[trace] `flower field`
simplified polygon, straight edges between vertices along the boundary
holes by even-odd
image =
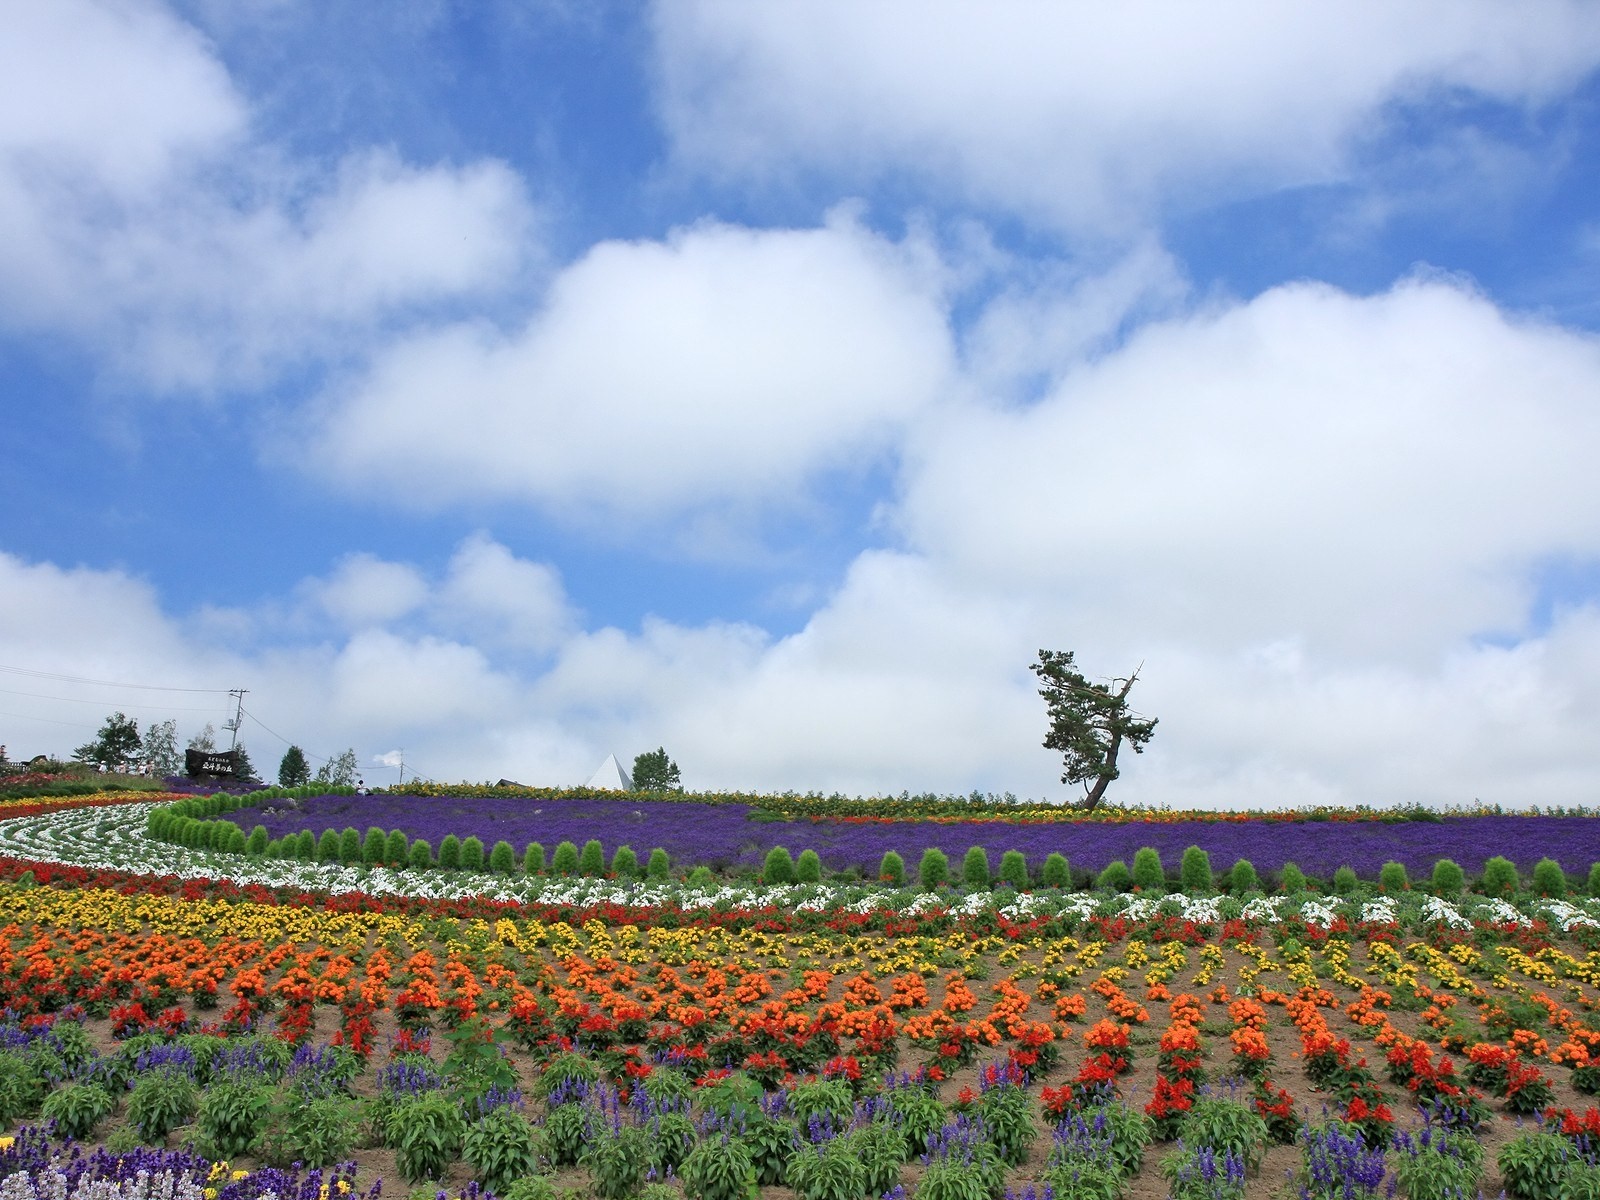
[[[179,845],[146,835],[150,814],[173,797],[88,796],[0,807],[0,1188],[9,1200],[49,1196],[328,1200],[337,1195],[499,1196],[904,1198],[1099,1197],[1439,1196],[1507,1193],[1536,1200],[1599,1194],[1600,902],[1540,868],[1541,890],[1516,877],[1500,895],[1426,891],[1427,872],[1386,893],[1370,878],[1343,892],[1096,890],[686,879],[687,851],[665,878],[496,873],[297,859]],[[1582,856],[1566,817],[1502,817],[1561,860]],[[1267,828],[1389,832],[1435,822],[1261,822]],[[962,851],[1005,822],[977,821],[955,829]],[[351,825],[383,824],[372,796]],[[1162,826],[1139,824],[1129,858]]]

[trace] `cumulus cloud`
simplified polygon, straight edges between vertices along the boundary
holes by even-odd
[[[1235,195],[1336,178],[1347,169],[1352,146],[1390,107],[1462,91],[1516,105],[1536,105],[1570,86],[1600,62],[1600,22],[1593,9],[1575,0],[1553,0],[1507,7],[1490,0],[1264,6],[1255,3],[1046,6],[1024,3],[746,4],[704,0],[658,5],[655,11],[662,116],[681,162],[728,179],[767,181],[811,169],[855,180],[902,176],[961,190],[971,199],[1082,232],[1133,229],[1159,205],[1195,196]]]
[[[891,447],[908,420],[938,399],[950,376],[952,355],[938,268],[919,244],[887,242],[842,212],[819,228],[758,231],[708,222],[677,231],[664,241],[602,242],[557,276],[539,313],[512,335],[466,324],[407,339],[379,357],[370,370],[330,396],[313,434],[319,463],[337,463],[344,479],[383,486],[410,500],[518,499],[557,511],[657,518],[719,502],[788,500],[817,469],[861,466]]]
[[[331,169],[282,158],[252,125],[250,108],[204,38],[153,3],[64,0],[10,7],[0,23],[0,325],[31,333],[64,333],[89,342],[118,375],[158,390],[203,390],[264,384],[288,365],[349,354],[351,340],[448,302],[489,294],[509,283],[529,260],[534,214],[520,179],[500,162],[415,166],[380,148],[352,150]]]

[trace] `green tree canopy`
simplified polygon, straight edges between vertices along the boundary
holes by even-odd
[[[307,783],[311,775],[309,765],[301,748],[291,744],[282,757],[278,771],[278,782],[281,787],[298,787]]]
[[[352,786],[356,781],[357,755],[352,747],[323,764],[318,770],[315,776],[315,783],[335,786]]]
[[[146,769],[153,775],[163,777],[179,774],[183,770],[184,760],[177,743],[176,720],[169,719],[151,724],[143,734],[143,758]]]
[[[1092,810],[1099,804],[1108,785],[1119,777],[1118,756],[1124,742],[1139,754],[1152,737],[1157,719],[1141,720],[1128,707],[1128,696],[1139,672],[1110,684],[1092,683],[1075,667],[1073,652],[1041,650],[1031,669],[1043,681],[1039,693],[1046,700],[1051,728],[1042,745],[1064,754],[1063,783],[1085,785],[1082,807]]]
[[[107,772],[129,770],[137,766],[142,756],[142,744],[136,720],[118,711],[107,718],[94,740],[79,747],[73,753],[73,757]]]
[[[663,746],[653,751],[642,753],[635,758],[631,777],[636,791],[669,791],[681,790],[680,772],[677,764],[669,758]]]

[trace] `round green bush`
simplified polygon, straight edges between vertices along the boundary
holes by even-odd
[[[603,844],[598,839],[588,839],[579,853],[578,871],[580,875],[593,878],[603,876],[605,872],[605,862]]]
[[[1344,896],[1352,894],[1358,885],[1358,879],[1353,869],[1347,866],[1341,866],[1334,872],[1331,882],[1331,888],[1334,894]]]
[[[402,831],[397,829],[390,832],[387,837],[384,855],[385,863],[396,866],[404,865],[409,859],[409,845],[407,835]]]
[[[414,869],[430,869],[434,864],[432,847],[426,839],[419,838],[411,842],[408,851],[408,865]]]
[[[445,835],[440,844],[438,855],[438,865],[443,869],[458,870],[461,866],[461,841],[454,833]]]
[[[1240,857],[1228,872],[1228,893],[1235,897],[1242,897],[1261,889],[1261,882],[1257,871],[1249,860]]]
[[[1380,891],[1390,894],[1402,892],[1409,888],[1409,881],[1406,869],[1403,864],[1392,860],[1384,863],[1380,870],[1378,879]]]
[[[1568,890],[1568,884],[1564,873],[1558,862],[1547,857],[1542,859],[1535,865],[1531,878],[1531,885],[1534,892],[1542,897],[1564,898]]]
[[[1071,885],[1071,877],[1069,861],[1066,857],[1058,852],[1051,852],[1046,858],[1041,871],[1041,883],[1046,887],[1058,889],[1069,889]]]
[[[370,827],[361,844],[361,862],[368,866],[377,866],[384,862],[388,839],[387,832],[377,827]]]
[[[573,842],[565,840],[558,844],[551,859],[551,873],[562,876],[570,876],[578,872],[579,854],[578,849]]]
[[[1029,887],[1030,881],[1025,857],[1020,851],[1010,850],[1003,853],[998,874],[1000,881],[1018,891],[1024,891]]]
[[[348,865],[359,864],[362,860],[362,838],[360,832],[353,827],[348,827],[340,834],[339,849],[339,861]]]
[[[1134,854],[1131,871],[1133,883],[1143,891],[1153,891],[1164,890],[1166,885],[1165,871],[1158,850],[1151,847],[1142,847]]]
[[[801,852],[796,861],[795,874],[797,881],[801,883],[819,883],[821,879],[821,865],[819,856],[814,849],[807,848]]]
[[[1096,887],[1102,890],[1117,892],[1125,892],[1131,890],[1133,883],[1131,872],[1123,860],[1117,859],[1107,864],[1096,878]]]
[[[310,830],[304,830],[294,836],[293,840],[294,844],[291,857],[302,860],[310,860],[314,858],[320,858],[316,841]]]
[[[761,878],[763,883],[771,885],[786,885],[794,882],[794,862],[787,848],[782,846],[774,846],[768,851],[763,866]]]
[[[1441,858],[1435,862],[1431,876],[1431,892],[1442,898],[1455,898],[1461,896],[1466,884],[1465,871],[1455,862],[1448,858]]]
[[[639,866],[636,854],[630,846],[622,845],[617,848],[613,855],[611,865],[611,874],[619,879],[630,879],[636,877],[639,873]]]
[[[925,850],[919,863],[918,876],[919,885],[925,890],[933,890],[949,882],[949,858],[939,849],[931,847]]]
[[[496,841],[489,854],[488,861],[489,870],[493,873],[509,875],[515,871],[517,863],[516,853],[513,847],[509,842],[502,839]]]
[[[528,844],[525,849],[523,856],[523,871],[529,875],[543,874],[547,868],[546,854],[545,849],[541,843],[535,841]]]
[[[1493,856],[1485,863],[1479,885],[1481,892],[1489,897],[1508,898],[1518,890],[1520,882],[1515,865],[1503,856]]]
[[[979,846],[973,846],[966,852],[962,867],[962,881],[966,886],[974,888],[987,888],[991,880],[991,869],[986,850]]]
[[[253,856],[260,857],[265,855],[267,847],[270,841],[270,836],[265,826],[257,824],[252,830],[246,843],[246,852]]]
[[[226,841],[222,848],[225,852],[235,854],[244,854],[247,849],[247,842],[243,831],[235,825],[231,825],[228,832]]]
[[[327,828],[317,840],[315,856],[317,862],[336,862],[340,860],[341,840],[340,834],[335,830]]]
[[[669,876],[671,868],[671,858],[664,849],[658,847],[651,850],[647,863],[646,870],[647,877],[654,881],[665,881]]]
[[[470,836],[462,840],[460,853],[461,869],[467,871],[482,871],[485,867],[485,850],[482,842],[477,836]]]
[[[699,865],[689,872],[686,882],[690,887],[701,888],[713,886],[716,879],[708,866]]]
[[[885,853],[881,860],[878,874],[880,881],[896,886],[903,886],[905,881],[905,865],[902,856],[891,849]]]
[[[1208,894],[1214,890],[1214,879],[1208,853],[1200,847],[1192,845],[1184,850],[1180,863],[1180,885],[1184,893],[1191,895]]]

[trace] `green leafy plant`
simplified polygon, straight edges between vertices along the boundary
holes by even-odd
[[[570,841],[562,841],[556,847],[551,860],[551,872],[564,877],[578,873],[579,857],[577,846]]]
[[[1096,887],[1104,891],[1123,892],[1131,890],[1133,883],[1133,878],[1126,863],[1120,859],[1109,862],[1096,877]]]
[[[510,843],[504,839],[496,841],[489,854],[488,861],[488,868],[492,873],[508,875],[515,871],[517,864],[517,859],[514,849]]]
[[[771,847],[765,858],[761,874],[762,882],[771,885],[781,885],[793,883],[795,876],[795,866],[789,850],[782,845]]]
[[[1209,1147],[1220,1153],[1231,1151],[1244,1161],[1248,1170],[1253,1171],[1259,1166],[1262,1154],[1269,1140],[1266,1124],[1262,1117],[1244,1104],[1228,1099],[1208,1097],[1194,1102],[1179,1128],[1179,1139],[1189,1147]]]
[[[1279,871],[1279,890],[1287,895],[1307,890],[1308,882],[1302,870],[1294,862],[1286,862]]]
[[[1553,1132],[1534,1131],[1522,1134],[1503,1145],[1497,1157],[1497,1162],[1506,1187],[1523,1200],[1560,1200],[1560,1186],[1568,1164],[1578,1156],[1569,1140]]]
[[[1180,862],[1179,873],[1181,890],[1191,895],[1209,894],[1213,889],[1214,880],[1208,852],[1198,846],[1192,845],[1184,850]]]
[[[530,875],[543,874],[548,868],[545,849],[541,842],[529,842],[524,851],[523,858],[523,873]]]
[[[984,847],[975,845],[969,848],[963,860],[961,874],[963,884],[970,888],[987,888],[991,880],[991,869],[987,853]]]
[[[603,1120],[593,1122],[591,1140],[579,1159],[590,1171],[596,1195],[602,1200],[626,1200],[637,1192],[651,1167],[652,1149],[647,1131],[641,1127]]]
[[[408,864],[412,869],[424,870],[430,868],[434,865],[434,859],[432,847],[427,840],[419,838],[410,843],[408,854]]]
[[[1132,882],[1143,891],[1163,891],[1166,885],[1165,870],[1158,850],[1151,847],[1143,847],[1135,852],[1131,866]]]
[[[0,1052],[0,1126],[8,1126],[36,1111],[44,1096],[46,1085],[35,1064],[14,1052]]]
[[[455,1102],[440,1093],[430,1093],[396,1104],[387,1124],[389,1145],[395,1150],[398,1169],[406,1180],[413,1182],[442,1177],[448,1165],[460,1155],[465,1134],[465,1122]]]
[[[621,845],[613,853],[610,870],[612,875],[620,879],[630,879],[639,875],[639,864],[636,854],[630,846]]]
[[[461,841],[454,833],[443,836],[438,851],[438,866],[443,869],[456,870],[461,867]]]
[[[1402,892],[1409,888],[1409,881],[1405,866],[1398,861],[1389,861],[1384,863],[1380,869],[1378,879],[1380,891],[1390,895]]]
[[[1193,1146],[1180,1142],[1179,1149],[1163,1158],[1160,1165],[1161,1172],[1169,1181],[1169,1200],[1242,1200],[1245,1193],[1246,1168],[1242,1159],[1235,1153],[1203,1145]]]
[[[1518,874],[1515,866],[1509,859],[1498,855],[1492,857],[1485,862],[1479,885],[1482,893],[1488,896],[1500,898],[1508,898],[1516,893],[1520,885]]]
[[[789,1096],[789,1109],[803,1128],[815,1117],[830,1118],[836,1127],[844,1127],[851,1121],[854,1111],[854,1099],[848,1084],[842,1080],[809,1080],[796,1085]]]
[[[975,1110],[981,1117],[990,1141],[1000,1158],[1009,1165],[1019,1165],[1026,1159],[1028,1151],[1037,1134],[1032,1096],[1017,1082],[1003,1082],[988,1087],[981,1093]]]
[[[863,1164],[855,1157],[847,1140],[843,1138],[836,1138],[821,1145],[803,1144],[791,1154],[786,1170],[785,1182],[794,1189],[800,1200],[859,1200],[866,1195],[866,1173]]]
[[[665,881],[669,876],[671,868],[671,858],[664,849],[658,847],[651,850],[647,861],[646,870],[646,877],[653,881]]]
[[[271,1104],[271,1093],[267,1087],[252,1081],[224,1081],[207,1088],[200,1102],[196,1119],[196,1144],[200,1153],[215,1160],[230,1159],[247,1154],[261,1131]]]
[[[513,1182],[534,1172],[537,1166],[536,1141],[533,1130],[526,1119],[509,1106],[503,1105],[493,1109],[469,1127],[463,1136],[463,1156],[485,1188],[503,1197]]]
[[[580,875],[597,878],[605,875],[605,857],[602,843],[596,839],[588,839],[579,854],[578,871]]]
[[[949,882],[949,860],[942,850],[932,847],[925,849],[919,863],[918,874],[919,885],[924,890],[933,890]]]
[[[99,1123],[114,1111],[116,1102],[111,1093],[105,1088],[95,1083],[74,1082],[65,1084],[45,1097],[40,1108],[40,1116],[48,1121],[56,1121],[58,1134],[78,1140],[86,1140]]]
[[[998,875],[1000,882],[1018,891],[1026,891],[1031,884],[1025,856],[1018,850],[1007,850],[1002,855]]]
[[[1040,1181],[1050,1185],[1057,1197],[1070,1197],[1074,1200],[1119,1200],[1124,1190],[1124,1179],[1114,1171],[1098,1163],[1081,1161],[1065,1161],[1047,1167]]]
[[[1334,894],[1345,896],[1352,894],[1358,885],[1358,879],[1353,869],[1347,866],[1341,866],[1335,870],[1331,880],[1331,889]]]
[[[1041,871],[1041,883],[1046,887],[1060,889],[1070,888],[1071,884],[1070,864],[1067,858],[1058,852],[1051,852],[1046,858]]]
[[[1459,864],[1448,858],[1441,858],[1435,862],[1431,875],[1431,889],[1434,894],[1442,898],[1451,899],[1459,897],[1465,888],[1466,880],[1465,873]]]
[[[545,1150],[553,1164],[559,1167],[575,1165],[579,1160],[588,1142],[592,1115],[587,1106],[579,1103],[557,1105],[546,1117],[543,1132]]]
[[[678,1175],[690,1200],[755,1200],[760,1193],[756,1168],[746,1145],[724,1133],[720,1138],[703,1141],[694,1147],[679,1166]]]
[[[891,850],[885,852],[880,862],[878,876],[881,881],[897,887],[904,886],[905,880],[905,865],[903,857],[895,851]]]
[[[145,1144],[161,1143],[171,1130],[191,1120],[198,1110],[199,1094],[196,1084],[185,1075],[172,1070],[155,1070],[143,1074],[135,1083],[129,1095],[126,1112],[128,1121]]]
[[[1564,873],[1558,862],[1551,858],[1547,857],[1539,860],[1532,871],[1531,882],[1532,890],[1541,897],[1565,898],[1568,891],[1568,884]]]
[[[274,1166],[288,1166],[297,1161],[311,1167],[326,1167],[347,1160],[359,1139],[362,1109],[359,1102],[341,1095],[306,1096],[299,1088],[286,1088],[277,1094],[256,1144],[257,1152],[264,1162]]]
[[[819,854],[813,849],[807,848],[801,852],[796,861],[795,868],[795,878],[798,883],[817,883],[821,881],[822,869]]]
[[[548,1176],[528,1174],[512,1182],[505,1191],[498,1194],[502,1200],[560,1200],[561,1195],[554,1180]]]
[[[461,841],[460,858],[460,866],[463,871],[480,872],[485,869],[486,857],[482,840],[474,836],[469,836]]]

